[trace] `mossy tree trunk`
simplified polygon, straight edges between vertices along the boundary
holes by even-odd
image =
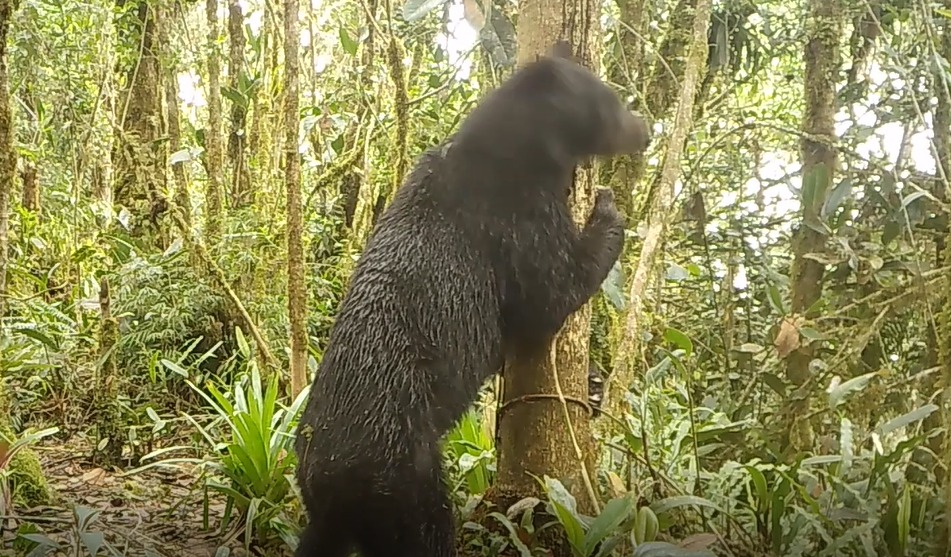
[[[211,247],[217,240],[220,235],[224,174],[222,128],[222,97],[219,83],[220,75],[219,37],[217,12],[218,8],[218,0],[206,0],[206,18],[208,27],[207,52],[207,86],[208,118],[205,134],[205,155],[204,159],[207,178],[205,196],[205,231],[206,243]]]
[[[275,131],[281,129],[283,115],[276,107],[276,93],[280,88],[278,81],[278,54],[281,49],[275,38],[282,36],[276,27],[280,22],[274,10],[266,9],[262,16],[259,68],[260,84],[252,98],[252,119],[249,127],[248,144],[248,160],[253,162],[251,188],[255,188],[254,184],[261,184],[261,189],[279,177],[279,154],[281,147],[281,135]],[[252,189],[246,192],[246,202],[253,202],[256,191]],[[279,3],[276,8],[282,7]]]
[[[17,0],[0,0],[0,334],[4,334],[2,318],[6,315],[6,296],[7,292],[6,275],[8,259],[8,234],[11,191],[16,172],[16,156],[14,148],[13,121],[7,58],[7,42],[14,13],[18,6]],[[12,460],[9,465],[12,484],[15,484],[14,495],[26,506],[49,504],[51,493],[44,477],[36,454],[28,449],[22,449]],[[2,384],[0,384],[0,429],[6,436],[15,433],[9,429],[10,419],[10,410]]]
[[[162,85],[163,77],[160,60],[161,45],[159,39],[164,23],[158,0],[137,0],[133,21],[137,32],[125,33],[125,39],[138,50],[138,58],[126,68],[125,91],[116,107],[120,133],[114,146],[114,202],[127,208],[133,217],[129,225],[134,235],[152,234],[159,244],[160,221],[167,208],[164,192],[166,187],[167,144],[164,140],[165,129],[163,100],[165,91]]]
[[[38,170],[34,162],[23,160],[20,175],[22,187],[21,192],[21,205],[26,210],[38,214],[41,212],[41,195]]]
[[[103,79],[100,97],[102,108],[96,112],[94,122],[95,131],[92,137],[98,137],[99,141],[91,141],[90,147],[92,188],[94,197],[107,207],[112,207],[114,199],[113,189],[114,171],[112,155],[114,150],[115,134],[113,120],[116,102],[116,72],[107,72]],[[100,51],[100,59],[104,68],[114,68],[116,64],[117,30],[114,22],[110,21],[102,32],[103,40]]]
[[[98,438],[92,459],[101,467],[116,466],[120,464],[123,446],[121,412],[119,392],[120,379],[116,364],[114,351],[119,339],[118,321],[111,314],[111,297],[109,283],[106,277],[102,277],[100,284],[99,303],[101,315],[101,324],[99,340],[99,352],[102,364],[97,370],[94,391],[93,413],[96,417]]]
[[[230,126],[227,153],[232,178],[231,185],[231,200],[233,208],[246,205],[250,199],[250,178],[246,153],[246,134],[247,103],[252,92],[243,90],[242,85],[242,76],[244,69],[245,38],[244,33],[244,16],[239,0],[229,0],[228,24],[229,44],[229,62],[228,67],[229,87],[243,100],[239,101],[233,100],[231,105]]]
[[[647,26],[650,14],[646,0],[617,0],[620,20],[624,25],[619,26],[615,57],[608,71],[610,81],[627,89],[628,94],[634,94],[636,99],[642,97],[644,89],[637,84],[647,81],[640,78],[645,74],[643,58],[644,48],[643,37],[647,36]],[[633,190],[642,177],[645,159],[644,155],[616,157],[607,165],[603,173],[615,194],[616,205],[630,227],[633,225],[632,219],[634,210]],[[658,115],[651,115],[655,120]]]
[[[810,0],[804,56],[805,69],[804,84],[804,109],[800,147],[802,160],[802,182],[801,221],[793,239],[793,262],[791,274],[791,317],[807,314],[823,292],[824,264],[808,257],[808,254],[823,251],[827,236],[821,231],[820,212],[830,190],[836,164],[835,140],[836,86],[840,71],[840,40],[842,36],[842,20],[845,10],[840,0]],[[783,445],[792,453],[812,446],[812,431],[809,422],[796,417],[806,415],[811,398],[808,366],[813,357],[813,344],[794,350],[786,359],[787,377],[798,390],[783,405],[781,413],[787,426]]]
[[[498,421],[500,443],[495,499],[500,505],[507,505],[525,497],[539,495],[539,485],[530,474],[558,478],[576,498],[582,511],[595,512],[598,505],[590,480],[594,474],[594,444],[586,406],[590,307],[586,305],[570,317],[555,342],[552,358],[546,352],[531,361],[507,361],[503,373],[502,404]],[[556,42],[563,39],[569,41],[577,58],[597,72],[601,36],[599,26],[600,3],[591,0],[528,0],[520,4],[518,32],[518,65],[522,66],[549,51]],[[577,169],[571,198],[572,210],[576,222],[583,223],[592,205],[596,173],[594,166],[590,164]],[[556,398],[539,398],[529,401],[521,399],[541,394],[550,397],[557,394],[559,386],[567,402],[565,406]]]
[[[7,286],[6,279],[8,260],[9,224],[10,200],[16,168],[16,155],[14,149],[13,122],[7,61],[7,40],[13,14],[16,8],[16,0],[0,0],[0,320],[6,315],[6,302]]]
[[[298,0],[284,0],[285,36],[284,50],[285,56],[284,111],[285,141],[284,156],[287,211],[288,295],[291,344],[290,366],[291,384],[291,396],[296,397],[303,389],[306,383],[308,337],[306,329],[306,299],[302,229],[302,205],[299,144],[299,47],[300,41]]]

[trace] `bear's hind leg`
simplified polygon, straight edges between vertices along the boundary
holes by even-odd
[[[294,557],[349,557],[352,547],[351,530],[337,520],[328,520],[328,515],[317,515],[315,521],[315,514],[308,512],[308,522],[301,533],[298,545]]]
[[[375,513],[377,522],[365,522],[358,543],[364,557],[456,557],[454,519],[446,487],[438,465],[431,477],[418,479],[412,486],[407,483],[387,498],[385,506],[389,507],[385,512]]]

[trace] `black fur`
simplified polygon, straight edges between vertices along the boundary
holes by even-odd
[[[533,350],[545,345],[569,316],[594,295],[623,248],[623,225],[608,191],[600,191],[586,226],[580,232],[571,219],[567,202],[575,165],[584,157],[642,151],[649,142],[643,119],[627,112],[615,94],[588,70],[564,58],[547,57],[525,67],[484,99],[445,146],[425,152],[380,218],[355,269],[301,419],[296,447],[299,456],[298,481],[310,520],[296,553],[297,557],[345,557],[352,548],[369,557],[449,557],[455,555],[454,521],[442,475],[440,440],[475,399],[484,381],[500,369],[507,351]]]

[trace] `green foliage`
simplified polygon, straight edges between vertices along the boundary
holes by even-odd
[[[46,555],[57,550],[65,552],[71,550],[77,555],[84,557],[98,557],[102,555],[117,557],[125,554],[106,540],[103,532],[93,528],[99,517],[101,511],[76,504],[72,509],[72,521],[70,525],[70,537],[76,542],[72,544],[61,542],[41,533],[22,528],[20,529],[16,543],[24,554],[31,557]]]
[[[36,444],[41,440],[58,432],[58,428],[49,428],[34,432],[28,430],[16,436],[0,427],[0,511],[8,513],[15,503],[28,506],[45,505],[51,502],[52,494],[35,454],[28,452],[29,447]]]
[[[160,354],[167,359],[175,359],[179,350],[193,339],[202,338],[207,348],[224,339],[223,331],[230,330],[225,300],[220,291],[199,275],[197,269],[191,266],[184,252],[178,252],[143,257],[133,256],[109,279],[113,289],[113,312],[120,324],[120,338],[116,353],[117,365],[131,376],[146,377],[150,358]]]
[[[545,555],[541,533],[565,532],[575,554],[671,555],[728,545],[735,556],[768,550],[781,555],[929,555],[941,521],[945,458],[936,454],[946,433],[939,410],[936,347],[948,333],[934,328],[935,316],[947,302],[938,286],[947,272],[937,254],[948,234],[944,182],[921,159],[931,138],[935,93],[947,65],[933,42],[948,13],[911,2],[883,3],[869,60],[859,59],[867,22],[851,26],[837,92],[836,166],[803,176],[799,168],[802,120],[804,2],[768,1],[718,3],[711,26],[708,71],[698,93],[698,115],[685,152],[678,211],[669,218],[662,259],[648,287],[637,369],[621,415],[600,448],[598,478],[613,488],[599,517],[581,516],[566,489],[551,478],[544,485],[551,521],[538,525],[540,501],[530,499],[466,525],[472,555]],[[261,377],[253,360],[258,348],[233,303],[166,221],[153,243],[132,236],[125,226],[133,215],[95,195],[122,127],[125,93],[143,45],[135,2],[21,0],[8,50],[18,157],[39,168],[42,212],[20,207],[15,181],[10,218],[9,311],[0,334],[0,373],[11,432],[56,425],[75,442],[96,431],[89,402],[102,383],[100,279],[108,278],[119,335],[114,349],[120,425],[132,457],[150,451],[144,471],[173,450],[189,456],[161,462],[199,464],[206,498],[229,502],[222,528],[247,526],[245,543],[294,542],[301,515],[293,490],[293,429],[300,402],[283,399],[277,376]],[[352,266],[371,218],[345,228],[345,183],[331,171],[339,164],[365,204],[390,195],[395,182],[393,93],[384,51],[391,31],[406,48],[410,158],[447,138],[475,102],[498,82],[503,62],[488,43],[503,39],[498,17],[512,15],[513,2],[493,2],[474,54],[447,48],[442,0],[411,0],[393,7],[405,16],[370,22],[361,3],[329,2],[308,9],[300,123],[311,371],[317,368]],[[243,50],[236,81],[221,83],[226,110],[239,107],[248,116],[241,130],[252,190],[226,208],[219,242],[206,246],[278,361],[286,360],[288,318],[280,119],[280,22],[258,5],[244,5]],[[167,22],[160,45],[163,77],[180,77],[181,146],[168,163],[181,163],[190,213],[199,233],[204,215],[205,40],[203,5],[182,5]],[[448,435],[445,446],[451,483],[466,519],[473,518],[495,479],[495,448],[476,407]],[[603,283],[591,347],[594,366],[609,375],[627,306],[632,267],[621,261]],[[802,315],[792,315],[792,236],[802,226],[821,231],[827,242],[804,258],[824,264],[822,297]],[[622,54],[623,2],[604,18],[605,68],[635,105],[642,104],[650,68]],[[94,527],[98,510],[76,508],[67,530],[81,553],[113,552]],[[670,3],[652,3],[642,16],[652,31],[637,38],[645,60],[654,60],[672,20]],[[788,379],[781,344],[809,347],[809,378],[804,388]],[[787,454],[788,424],[808,424],[815,435],[802,454]],[[17,547],[26,551],[53,547],[36,523],[24,523]],[[624,184],[644,206],[663,148],[649,156],[642,184]],[[632,250],[642,241],[644,221],[630,230]],[[798,414],[783,413],[792,401],[804,403]],[[676,73],[679,60],[656,61]],[[462,63],[472,63],[468,77],[456,73]],[[179,193],[177,180],[169,179],[169,194]]]
[[[446,451],[450,461],[450,466],[461,476],[459,484],[464,482],[468,493],[474,495],[481,495],[491,486],[495,475],[495,454],[494,441],[483,428],[479,413],[470,410],[463,417],[452,431],[447,434],[445,443]]]
[[[217,422],[205,428],[192,418],[188,418],[219,456],[212,463],[213,472],[222,476],[226,482],[209,479],[207,487],[226,496],[229,511],[224,518],[223,529],[234,518],[246,525],[245,545],[249,546],[252,541],[263,542],[276,532],[293,545],[294,522],[286,513],[287,503],[294,499],[290,480],[297,463],[293,447],[294,433],[297,418],[308,391],[304,390],[289,408],[280,407],[278,400],[278,380],[274,377],[268,378],[265,388],[255,361],[248,361],[247,372],[241,375],[230,392],[223,392],[210,382],[206,384],[207,393],[189,381],[189,385],[215,410]],[[219,442],[216,430],[220,423],[230,435],[230,441]]]

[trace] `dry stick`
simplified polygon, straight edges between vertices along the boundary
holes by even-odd
[[[182,232],[185,243],[198,254],[199,258],[211,269],[214,276],[217,281],[225,291],[230,300],[234,303],[250,331],[267,364],[275,370],[279,369],[279,365],[269,349],[264,338],[238,296],[229,284],[226,276],[223,271],[214,261],[208,253],[204,245],[192,236],[186,224],[179,213],[177,207],[173,206],[171,213],[176,223]]]
[[[596,514],[600,514],[601,508],[589,474],[587,468],[583,453],[578,442],[568,408],[567,401],[561,388],[557,365],[557,340],[560,335],[556,335],[551,344],[549,355],[549,359],[555,383],[557,393],[568,429],[571,441],[578,459],[581,466],[581,473],[585,486],[586,490]]]

